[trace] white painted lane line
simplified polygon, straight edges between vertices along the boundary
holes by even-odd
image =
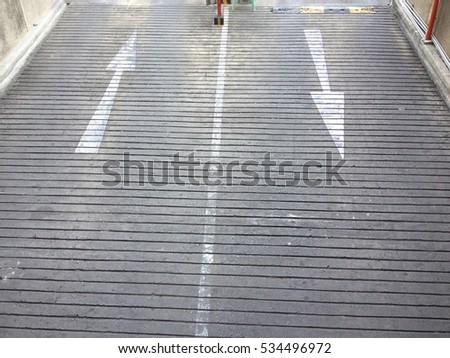
[[[201,275],[199,283],[196,323],[196,336],[207,337],[209,334],[208,330],[211,290],[209,281],[209,277],[214,259],[214,248],[216,220],[216,209],[217,193],[214,186],[208,187],[207,202],[205,212],[205,225],[203,238]],[[216,87],[215,106],[212,132],[210,161],[216,161],[220,159],[222,131],[223,107],[223,101],[225,86],[226,63],[228,36],[228,8],[224,9],[224,24],[221,28],[221,36],[217,83]]]
[[[305,35],[322,88],[322,92],[311,92],[311,95],[322,118],[342,158],[344,158],[345,152],[345,98],[343,92],[331,92],[323,42],[320,30],[304,30]]]
[[[131,71],[135,69],[136,55],[136,40],[137,34],[136,30],[129,39],[123,46],[108,66],[106,70],[111,71],[115,71],[114,75],[105,93],[96,110],[83,135],[75,151],[77,153],[86,153],[95,154],[99,151],[107,125],[124,70],[125,71]]]

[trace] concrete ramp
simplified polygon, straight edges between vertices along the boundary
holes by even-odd
[[[379,6],[374,13],[274,14],[264,6],[254,13],[242,6],[235,12],[227,11],[226,27],[212,27],[214,8],[203,6],[121,6],[72,4],[18,81],[0,103],[0,337],[119,337],[142,336],[287,337],[450,337],[450,324],[450,155],[450,113],[388,8]],[[76,151],[91,123],[100,133],[97,152]],[[166,176],[164,166],[172,165]]]

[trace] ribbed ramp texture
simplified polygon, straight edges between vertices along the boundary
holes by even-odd
[[[254,12],[244,7],[229,13],[225,43],[222,27],[213,27],[214,7],[182,6],[125,7],[75,4],[70,7],[14,86],[0,103],[0,337],[50,337],[181,336],[207,335],[213,337],[450,337],[450,155],[450,113],[387,7],[370,14],[273,14],[270,8],[260,7]],[[262,162],[269,151],[273,161],[317,162],[327,165],[325,152],[330,152],[335,166],[344,154],[346,162],[340,173],[347,184],[309,186],[302,182],[294,185],[238,184],[246,175],[237,171],[233,185],[177,184],[139,186],[135,168],[128,185],[108,186],[101,182],[113,180],[101,169],[107,160],[121,161],[127,152],[132,160],[152,161],[168,160],[178,153],[182,162],[194,151],[196,160],[204,162],[213,158],[225,164],[234,161],[257,160],[256,174],[264,176]],[[122,72],[97,154],[75,152],[115,73],[106,68],[136,31],[134,70]],[[330,119],[343,119],[342,147],[337,144],[312,94],[336,92],[345,110],[322,106]],[[327,72],[315,63],[305,30],[319,30]],[[311,168],[312,178],[323,178],[324,168]],[[326,73],[330,87],[324,89],[321,77]],[[183,166],[180,175],[185,179],[190,175]]]

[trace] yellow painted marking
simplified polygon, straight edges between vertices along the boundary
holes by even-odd
[[[349,13],[374,13],[376,12],[374,7],[349,7]]]
[[[301,7],[299,10],[300,13],[308,13],[312,14],[319,13],[324,13],[324,7],[322,6],[312,6],[308,7]]]

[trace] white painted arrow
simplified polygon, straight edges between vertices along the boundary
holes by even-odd
[[[320,30],[304,30],[308,44],[322,88],[322,92],[311,92],[311,95],[332,138],[342,158],[344,158],[344,146],[345,142],[344,131],[344,112],[345,101],[343,92],[331,92],[322,38]]]
[[[105,93],[96,110],[81,139],[75,152],[78,153],[86,153],[95,154],[99,151],[107,124],[120,83],[124,71],[132,71],[135,69],[136,55],[136,38],[137,34],[136,30],[129,39],[123,46],[105,70],[111,71],[115,71],[114,75]]]

